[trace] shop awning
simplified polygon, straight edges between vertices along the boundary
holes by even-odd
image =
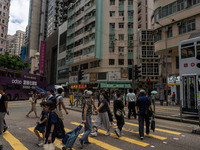
[[[100,87],[103,88],[131,88],[131,84],[118,84],[104,83],[100,83]]]

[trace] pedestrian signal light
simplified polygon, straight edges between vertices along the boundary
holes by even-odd
[[[150,85],[150,80],[148,76],[146,83],[148,84],[146,85]]]
[[[135,65],[135,80],[136,80],[141,77],[141,66],[137,65]]]
[[[78,81],[80,85],[82,78],[83,80],[84,72],[83,70],[79,70],[78,77]]]

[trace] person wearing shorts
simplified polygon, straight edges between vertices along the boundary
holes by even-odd
[[[40,117],[40,121],[36,122],[37,124],[34,130],[34,132],[38,138],[38,146],[43,146],[45,138],[44,133],[45,135],[45,128],[48,115],[48,112],[46,110],[46,102],[41,102],[40,105],[42,107],[42,111]],[[39,133],[42,133],[42,137],[41,138]]]

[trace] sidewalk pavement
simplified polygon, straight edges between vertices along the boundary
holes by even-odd
[[[161,119],[174,121],[181,122],[180,115],[180,106],[178,105],[173,106],[173,105],[166,106],[166,104],[165,102],[162,106],[158,100],[155,104],[155,118]],[[195,116],[190,116],[186,115],[188,116],[183,116],[182,121],[182,122],[187,123],[194,124],[199,125],[198,116],[194,117]],[[70,106],[69,98],[65,98],[65,104],[67,108],[68,109],[81,112],[82,110],[81,106],[76,107],[76,105],[74,106]],[[112,111],[113,109],[113,102],[111,99],[111,102],[110,107]],[[126,115],[128,115],[128,109],[126,106],[125,109]],[[96,107],[98,105],[98,101],[96,100],[95,99],[95,103]]]

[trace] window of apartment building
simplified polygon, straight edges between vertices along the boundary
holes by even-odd
[[[110,29],[115,29],[115,23],[110,23]]]
[[[109,47],[109,52],[112,53],[115,51],[114,46],[113,47]]]
[[[109,65],[115,65],[115,59],[109,59]]]
[[[110,5],[115,5],[115,0],[110,0]]]
[[[168,27],[167,36],[169,38],[173,36],[172,26],[170,27]]]
[[[133,0],[128,0],[128,5],[133,5]]]
[[[124,11],[119,11],[119,16],[124,16]]]
[[[128,36],[128,41],[132,41],[133,40],[133,36],[134,35],[130,34]]]
[[[118,65],[124,65],[124,59],[118,59]]]
[[[131,28],[129,29],[133,28],[133,23],[128,22],[130,23],[128,23],[128,28]]]
[[[2,8],[2,4],[0,4],[0,8]]]
[[[4,36],[2,32],[1,35],[2,39]]]
[[[131,53],[133,52],[133,48],[128,48],[128,52]]]
[[[69,70],[67,69],[61,69],[63,70],[58,70],[58,80],[61,79],[69,78]]]
[[[155,42],[158,42],[156,41],[162,40],[162,31],[160,30],[156,30],[155,33]]]
[[[176,69],[179,69],[179,56],[176,56]]]
[[[119,53],[124,53],[124,47],[119,47],[118,50]]]
[[[78,66],[73,66],[72,68],[72,72],[77,71],[78,71]]]
[[[119,23],[119,28],[124,28],[124,23]]]
[[[128,59],[128,65],[132,65],[133,59]]]
[[[81,69],[86,70],[84,69],[88,69],[88,63],[83,64],[81,65]]]
[[[133,11],[128,11],[128,15],[129,17],[133,16]]]
[[[183,10],[186,6],[187,4],[185,0],[177,0],[177,11]]]
[[[179,34],[183,34],[188,32],[196,30],[196,26],[195,19],[191,19],[193,20],[190,20],[186,22],[181,22],[177,23],[177,24],[179,28]]]
[[[110,11],[110,17],[114,17],[115,15],[115,11]]]
[[[3,18],[2,23],[5,23],[5,20]]]
[[[119,5],[124,5],[124,0],[119,0]]]
[[[124,34],[119,34],[119,40],[124,40]]]
[[[5,18],[5,13],[3,11],[3,15]]]
[[[100,61],[95,61],[90,63],[90,68],[93,68],[101,66],[100,65]]]

